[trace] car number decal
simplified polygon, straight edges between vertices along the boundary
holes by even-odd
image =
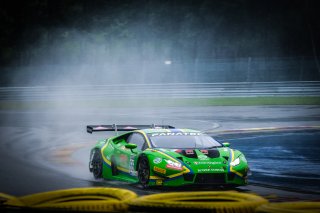
[[[162,158],[157,157],[157,159],[156,157],[153,161],[153,163],[158,164],[162,162]]]
[[[135,155],[130,155],[129,166],[129,174],[132,176],[137,176],[137,171],[135,171],[134,166],[134,161]]]

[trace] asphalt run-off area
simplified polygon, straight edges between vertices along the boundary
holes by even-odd
[[[172,107],[100,108],[93,108],[87,109],[76,107],[70,108],[28,109],[4,109],[0,111],[1,120],[0,124],[1,144],[0,160],[1,164],[0,187],[3,193],[19,196],[39,192],[76,187],[100,186],[109,187],[118,187],[131,190],[140,195],[174,191],[217,190],[224,190],[219,188],[205,187],[191,187],[143,189],[137,184],[116,181],[102,180],[95,180],[88,169],[89,153],[96,140],[109,137],[114,133],[101,132],[96,134],[87,134],[85,127],[89,124],[150,124],[155,123],[172,125],[178,128],[191,128],[201,130],[208,133],[221,142],[229,141],[232,148],[240,150],[246,155],[252,174],[249,178],[249,185],[237,188],[242,192],[255,193],[271,200],[278,201],[320,200],[320,191],[318,183],[320,177],[318,173],[320,169],[319,146],[318,146],[320,130],[319,123],[320,107],[316,105],[300,105],[298,106],[219,106],[187,107],[178,106]]]

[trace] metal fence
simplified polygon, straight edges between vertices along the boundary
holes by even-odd
[[[122,98],[126,99],[147,98],[201,98],[224,97],[255,97],[278,96],[320,96],[320,81],[311,81],[309,82],[272,82],[236,83],[182,83],[160,84],[136,84],[114,85],[80,86],[42,87],[4,87],[0,88],[0,100],[83,100],[98,99],[100,100],[113,98],[117,99]]]
[[[117,63],[105,60],[105,62],[96,64],[70,64],[66,65],[60,64],[33,65],[18,67],[7,67],[1,69],[0,85],[4,86],[13,85],[21,86],[24,85],[58,85],[97,84],[151,84],[174,83],[215,83],[238,82],[266,82],[289,81],[320,81],[320,70],[314,57],[308,57],[266,58],[268,57],[254,58],[250,57],[246,58],[218,59],[202,59],[184,60],[170,59],[170,63],[166,63],[167,59],[155,61],[133,61],[127,60]]]

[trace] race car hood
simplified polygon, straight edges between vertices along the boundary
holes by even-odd
[[[157,151],[173,158],[178,162],[181,163],[195,173],[206,173],[219,172],[223,172],[227,170],[230,163],[237,157],[242,154],[240,152],[226,147],[217,148],[205,149],[155,149]],[[173,163],[170,160],[169,163]]]
[[[227,160],[228,160],[231,154],[232,149],[225,147],[218,148],[204,149],[170,149],[156,148],[155,150],[166,153],[167,154],[178,159],[182,157],[184,158],[202,160],[212,159],[221,158],[221,157],[226,159]]]

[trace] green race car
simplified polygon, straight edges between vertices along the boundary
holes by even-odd
[[[171,126],[165,125],[160,126],[154,125],[149,126],[143,125],[88,125],[87,132],[91,133],[97,131],[126,131],[126,133],[98,141],[96,145],[92,148],[90,155],[89,169],[93,174],[94,178],[100,178],[118,180],[133,182],[139,182],[143,187],[154,186],[178,186],[190,184],[198,184],[239,186],[247,184],[247,176],[249,169],[246,158],[240,151],[229,148],[229,143],[219,143],[211,137],[199,131],[188,129],[177,129]]]

